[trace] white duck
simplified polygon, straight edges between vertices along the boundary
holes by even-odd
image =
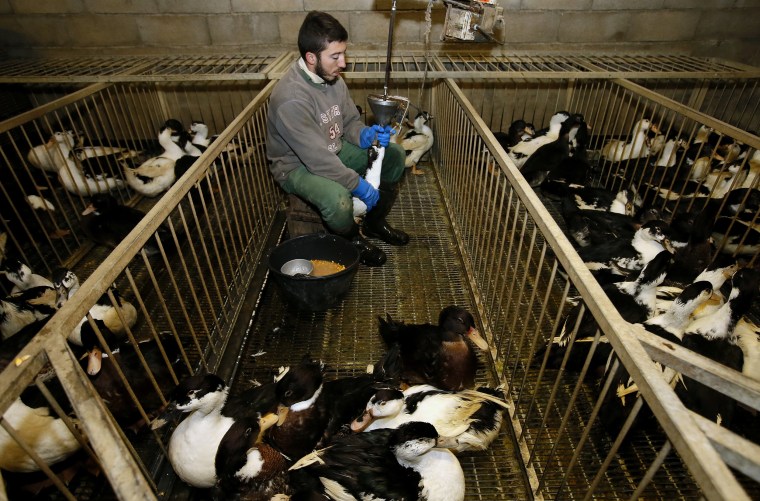
[[[208,127],[204,122],[200,121],[192,121],[190,128],[190,132],[192,136],[191,143],[204,152],[212,140],[207,136],[209,131]]]
[[[292,480],[311,476],[311,481],[302,480],[311,490],[319,489],[320,498],[339,500],[372,499],[416,499],[430,501],[463,501],[465,493],[465,482],[463,470],[457,458],[449,449],[455,440],[440,435],[432,424],[421,422],[410,422],[393,429],[375,430],[371,432],[338,436],[328,447],[313,452],[301,458],[290,469],[293,473]]]
[[[94,176],[85,175],[80,166],[77,158],[68,142],[59,143],[59,149],[63,157],[58,165],[58,176],[61,183],[68,192],[83,196],[90,196],[94,194],[108,192],[112,190],[124,187],[124,181],[118,178],[112,177],[104,173]]]
[[[168,414],[183,413],[187,416],[176,427],[169,440],[168,457],[176,473],[182,480],[195,487],[208,488],[216,485],[218,478],[216,459],[226,440],[235,440],[234,436],[227,436],[236,424],[248,424],[260,427],[256,431],[260,433],[277,423],[276,415],[271,413],[255,418],[256,412],[234,404],[230,406],[227,401],[229,388],[222,379],[212,374],[188,377],[180,383],[171,394]],[[156,429],[164,424],[164,417],[154,420],[151,428]],[[219,459],[228,461],[233,458],[221,457]],[[245,475],[251,475],[251,471],[244,471]]]
[[[382,164],[385,152],[385,148],[379,146],[371,145],[368,151],[371,164],[364,176],[368,183],[377,189],[379,188],[382,169]],[[367,207],[365,203],[357,197],[352,197],[353,207],[353,213],[355,217],[363,216],[367,211]]]
[[[35,167],[48,172],[57,173],[61,165],[64,165],[69,152],[74,145],[74,135],[73,131],[67,131],[65,132],[55,132],[47,143],[31,148],[27,155],[28,162]],[[66,146],[65,150],[61,149],[62,144]]]
[[[65,459],[77,451],[82,446],[61,418],[51,416],[47,407],[32,408],[24,404],[19,397],[11,405],[3,416],[4,420],[13,427],[27,445],[49,466]],[[0,428],[0,468],[15,472],[32,472],[41,470],[37,464],[8,434],[5,430]]]
[[[42,286],[53,288],[53,284],[50,280],[40,275],[33,273],[31,269],[25,264],[16,259],[11,261],[7,261],[3,264],[3,268],[0,272],[5,274],[8,280],[12,282],[14,286],[11,291],[12,294],[35,287]]]
[[[53,287],[41,286],[24,290],[0,300],[0,336],[4,339],[11,337],[28,325],[46,318],[55,313],[62,303]]]
[[[175,165],[177,161],[186,155],[184,150],[172,140],[173,129],[165,125],[160,131],[158,138],[159,144],[163,147],[164,151],[161,155],[147,159],[137,167],[133,167],[127,164],[122,163],[127,184],[136,191],[145,196],[154,197],[167,190],[176,181]]]
[[[469,450],[485,450],[499,433],[506,404],[497,397],[498,393],[491,394],[492,390],[481,389],[477,391],[467,390],[456,392],[441,390],[430,385],[417,385],[408,388],[402,392],[395,389],[382,389],[377,391],[367,404],[365,412],[351,423],[351,429],[356,432],[387,428],[396,428],[404,423],[415,421],[427,422],[433,425],[442,436],[457,438],[457,445],[452,450],[459,452]]]
[[[94,319],[102,321],[109,330],[117,337],[123,337],[127,335],[127,331],[136,325],[138,317],[135,306],[123,299],[115,288],[110,288],[117,305],[112,304],[107,293],[102,295],[95,304],[90,308],[89,313]],[[80,284],[77,275],[72,271],[61,267],[53,274],[53,284],[59,296],[64,301],[70,298],[78,291]],[[86,315],[68,336],[68,340],[74,344],[81,346],[81,327],[87,320]]]
[[[687,144],[685,140],[678,138],[674,139],[668,139],[663,146],[655,166],[662,167],[672,167],[676,165],[678,158],[678,152],[686,147]]]
[[[744,361],[742,369],[742,373],[751,378],[760,381],[760,326],[749,320],[746,317],[739,320],[734,331],[734,335],[736,339],[736,344],[742,349]]]
[[[417,175],[424,174],[424,171],[417,168],[417,164],[425,153],[430,150],[434,142],[434,137],[432,129],[427,124],[432,118],[428,112],[422,111],[415,117],[413,128],[401,137],[399,144],[403,147],[406,152],[405,167],[411,168],[411,172]]]
[[[656,125],[651,122],[651,120],[645,118],[638,121],[634,126],[631,133],[631,140],[627,142],[622,140],[612,140],[605,144],[602,150],[602,157],[609,161],[619,162],[625,160],[645,157],[649,155],[650,151],[647,135],[649,131],[658,132]]]
[[[536,135],[532,138],[524,140],[514,146],[508,153],[510,157],[518,168],[522,167],[530,156],[542,146],[550,143],[558,139],[562,123],[570,117],[569,113],[565,111],[558,111],[550,119],[548,130],[544,134]]]

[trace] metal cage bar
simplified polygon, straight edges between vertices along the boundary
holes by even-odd
[[[481,226],[473,225],[472,215],[488,211],[491,217],[505,218],[504,210],[494,214],[492,201],[506,196],[497,192],[485,197],[470,190],[482,185],[482,177],[494,175],[486,169],[478,168],[477,152],[489,149],[506,181],[497,186],[514,193],[516,216],[509,216],[513,222],[505,227],[505,238],[522,250],[522,257],[514,258],[523,265],[529,264],[524,256],[537,255],[526,249],[533,240],[524,240],[525,232],[537,226],[543,242],[551,248],[555,262],[543,266],[544,276],[549,276],[557,261],[567,272],[573,288],[578,289],[584,301],[634,380],[642,379],[641,390],[663,428],[685,462],[706,497],[720,499],[747,496],[709,441],[699,430],[695,423],[653,366],[643,349],[630,334],[631,327],[614,313],[611,306],[602,306],[607,300],[583,265],[575,262],[577,256],[558,227],[523,180],[509,159],[502,154],[490,131],[453,80],[447,80],[436,88],[434,109],[440,118],[438,133],[441,178],[448,206],[465,252],[474,263],[485,258],[494,262],[483,269],[505,269],[499,262],[502,252],[496,255],[473,243],[483,238]],[[593,393],[588,395],[588,384],[580,386],[585,376],[547,370],[548,381],[556,390],[569,391],[572,396],[561,403],[567,406],[564,412],[546,400],[541,386],[524,388],[516,388],[512,379],[511,396],[522,395],[512,417],[524,440],[534,453],[523,458],[543,478],[543,485],[548,486],[547,479],[557,475],[561,478],[564,466],[556,448],[570,429],[565,424],[569,418],[586,420],[585,402],[597,400]],[[482,313],[493,337],[492,345],[500,348],[494,356],[498,366],[500,359],[513,357],[522,350],[512,348],[522,342],[523,332],[535,332],[514,327],[500,318],[498,312],[483,309]],[[617,483],[612,480],[612,464],[602,458],[584,455],[584,472],[598,467],[595,495],[601,495]],[[509,293],[499,292],[504,295],[493,303],[502,305],[511,303],[534,304],[524,296],[510,297]],[[512,359],[509,364],[521,364],[525,371],[532,371],[531,354],[518,361]],[[479,293],[493,294],[486,277],[475,277],[475,283],[484,287]],[[585,433],[599,434],[594,422],[585,422],[580,428]],[[525,414],[526,405],[542,414],[538,423]],[[561,286],[556,281],[541,284],[561,296]],[[517,311],[508,317],[526,319],[531,315]],[[543,453],[541,436],[545,437],[550,452]],[[520,277],[520,268],[512,270],[513,282]],[[480,305],[491,304],[491,298],[481,296]],[[630,485],[632,493],[641,479]],[[574,489],[580,479],[573,476]],[[659,463],[653,459],[651,463],[655,469]],[[539,297],[549,292],[543,288]]]

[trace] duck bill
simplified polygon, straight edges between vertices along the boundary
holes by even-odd
[[[278,419],[276,425],[278,426],[282,426],[286,419],[289,412],[289,407],[283,405],[279,405],[277,411],[277,415]]]
[[[663,242],[663,245],[666,250],[667,250],[671,253],[675,253],[677,251],[676,250],[671,243],[669,239],[665,239]]]
[[[88,352],[88,356],[87,371],[88,375],[93,376],[97,375],[100,371],[102,366],[102,352],[99,348],[95,347]]]
[[[184,413],[184,411],[178,409],[174,403],[168,403],[164,408],[162,412],[150,423],[151,430],[156,430],[166,425],[167,423],[172,422],[180,418]]]
[[[362,415],[351,422],[350,427],[351,431],[358,433],[363,431],[371,424],[374,419],[370,410],[366,410]]]
[[[489,351],[489,346],[485,338],[483,338],[478,330],[472,327],[467,334],[468,338],[480,349],[483,351]]]
[[[91,204],[90,204],[82,211],[81,215],[84,216],[94,213],[96,210],[96,209],[95,205]]]
[[[262,442],[265,432],[270,428],[278,424],[279,420],[278,414],[274,413],[268,413],[261,417],[259,421],[260,430],[256,442],[257,444]]]
[[[455,437],[449,437],[439,436],[436,442],[436,447],[441,448],[452,449],[456,449],[460,446],[458,439]]]

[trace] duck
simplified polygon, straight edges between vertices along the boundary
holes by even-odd
[[[65,164],[70,149],[74,147],[75,143],[74,131],[70,130],[65,131],[58,131],[53,133],[47,143],[32,147],[27,154],[27,161],[33,166],[43,171],[51,173],[58,173],[60,166]]]
[[[276,379],[277,411],[278,423],[268,431],[267,442],[291,460],[303,456],[312,450],[322,437],[329,418],[324,405],[324,399],[319,399],[324,387],[323,373],[325,364],[305,358],[295,366],[282,368]]]
[[[478,364],[476,348],[485,351],[489,349],[488,344],[481,336],[476,327],[473,315],[463,307],[451,304],[440,311],[437,324],[409,324],[392,319],[388,313],[385,319],[378,317],[380,335],[388,350],[383,365],[392,369],[388,375],[392,379],[397,379],[407,385],[430,384],[444,390],[460,390],[473,388]]]
[[[580,126],[580,119],[575,116],[571,116],[562,123],[556,139],[542,145],[533,152],[519,170],[531,187],[537,187],[553,172],[558,172],[561,165],[564,160],[570,157],[570,137],[572,132],[577,131]]]
[[[201,121],[196,120],[191,123],[190,129],[191,139],[191,144],[198,148],[201,152],[205,152],[211,142],[211,138],[208,137],[209,130],[208,125]]]
[[[749,268],[742,268],[735,273],[731,280],[731,291],[725,303],[717,310],[709,315],[702,316],[692,321],[685,329],[681,342],[682,346],[739,372],[743,371],[744,354],[737,344],[735,329],[740,319],[749,311],[757,294],[760,283],[760,272]],[[737,405],[735,400],[698,381],[682,375],[682,384],[676,387],[676,392],[686,407],[706,418],[730,428]]]
[[[44,319],[55,313],[61,303],[59,296],[54,288],[45,286],[39,286],[24,290],[0,300],[0,334],[3,340],[9,338],[26,326],[38,320]]]
[[[724,303],[724,298],[721,292],[721,289],[726,281],[731,278],[740,267],[736,259],[731,259],[719,255],[698,275],[693,280],[693,282],[706,281],[710,283],[713,291],[713,293],[709,301],[704,302],[699,308],[692,313],[693,317],[696,318],[712,313]],[[682,293],[684,289],[676,285],[658,286],[657,295],[657,313],[661,314],[670,308],[673,301]]]
[[[153,418],[163,411],[166,396],[176,385],[177,381],[190,375],[189,364],[184,358],[181,347],[171,333],[161,333],[155,338],[131,341],[114,334],[103,321],[97,320],[86,321],[81,325],[79,345],[69,341],[72,350],[78,357],[82,368],[88,376],[89,381],[104,401],[115,420],[125,429],[137,434],[149,426]],[[139,400],[139,406],[135,400],[135,394]],[[129,387],[125,385],[124,380],[128,381]]]
[[[215,499],[228,499],[269,501],[279,494],[286,494],[291,491],[287,474],[288,462],[286,457],[264,440],[265,432],[277,423],[277,414],[267,414],[253,419],[235,421],[222,439],[216,452],[215,463],[217,482],[213,490]]]
[[[743,357],[742,373],[756,381],[760,381],[760,327],[745,316],[738,321],[733,335],[736,339],[736,343],[742,351]]]
[[[669,226],[670,230],[669,240],[674,250],[675,261],[668,274],[668,279],[678,283],[691,283],[713,260],[716,250],[712,236],[712,223],[710,215],[704,211],[697,213],[692,211],[677,214],[673,217]]]
[[[507,152],[520,142],[528,139],[534,137],[535,133],[534,126],[522,119],[517,119],[511,123],[506,133],[500,131],[494,132],[494,136],[501,146]]]
[[[668,250],[663,250],[645,265],[634,280],[606,284],[602,288],[622,318],[630,323],[641,323],[656,315],[657,295],[657,287],[661,285],[673,260],[672,254]],[[580,298],[572,298],[568,301],[572,306],[562,322],[559,335],[552,339],[547,347],[538,351],[534,357],[536,360],[544,358],[547,348],[551,351],[548,361],[548,367],[559,368],[564,362],[566,369],[579,370],[584,364],[598,329],[598,324],[594,318],[586,309]],[[605,336],[601,336],[599,345],[594,354],[594,360],[589,371],[596,376],[601,376],[611,349]],[[566,355],[567,350],[572,350],[570,356]]]
[[[28,266],[17,259],[4,260],[0,269],[0,273],[4,273],[7,279],[14,284],[10,294],[14,294],[35,287],[44,287],[53,288],[53,283],[49,279],[33,272]]]
[[[373,371],[369,373],[325,380],[318,404],[324,407],[327,418],[322,435],[315,445],[316,449],[327,446],[336,436],[350,431],[350,424],[366,407],[366,403],[373,395],[382,390],[398,388],[397,383],[384,377],[382,373]]]
[[[605,211],[632,216],[644,205],[644,201],[638,195],[633,187],[621,189],[616,192],[604,188],[566,183],[562,181],[549,180],[541,185],[541,192],[551,197],[560,199],[567,198],[573,201],[579,209]]]
[[[68,191],[73,194],[83,196],[90,196],[96,193],[102,193],[118,189],[125,187],[125,182],[121,178],[113,176],[107,173],[100,172],[93,175],[84,171],[79,163],[76,155],[71,145],[65,141],[58,144],[58,148],[61,155],[56,157],[58,178],[62,186]]]
[[[71,151],[70,156],[87,178],[110,177],[115,177],[113,166],[126,159],[136,157],[139,152],[118,146],[100,145],[92,145],[84,146],[85,138],[79,137],[77,143]]]
[[[703,163],[709,166],[713,160],[725,160],[719,153],[719,150],[733,140],[729,136],[724,136],[716,132],[715,129],[703,123],[696,131],[692,140],[687,146],[684,154],[686,166],[693,167],[697,164]]]
[[[752,188],[738,188],[730,190],[722,199],[710,199],[705,210],[717,217],[727,217],[731,218],[735,217],[745,222],[750,222],[755,218],[755,214],[760,210],[760,189]]]
[[[558,138],[562,123],[571,116],[567,111],[557,111],[550,119],[548,130],[536,132],[535,136],[531,139],[522,141],[511,148],[508,154],[518,168],[521,170],[527,160],[538,148],[555,140]]]
[[[118,178],[105,175],[101,175],[96,177],[88,177],[75,165],[70,164],[60,168],[58,172],[60,181],[66,190],[74,194],[84,196],[89,196],[96,193],[101,193],[125,187],[124,181]]]
[[[464,473],[456,456],[445,447],[453,446],[453,439],[440,436],[432,424],[421,422],[410,422],[393,429],[381,429],[340,437],[330,447],[316,451],[300,459],[290,469],[294,492],[304,492],[334,500],[351,499],[423,499],[427,501],[460,501],[464,499],[465,491]],[[346,475],[347,470],[353,474]]]
[[[106,193],[93,195],[88,205],[82,213],[82,227],[86,235],[94,242],[105,247],[114,248],[121,243],[124,239],[142,220],[145,216],[145,212],[133,207],[120,204],[114,196]],[[176,246],[170,230],[162,224],[155,233],[161,241],[161,245],[167,253],[172,253]],[[148,257],[160,254],[161,250],[155,238],[150,238],[143,248]]]
[[[413,128],[410,130],[399,139],[399,143],[406,152],[405,167],[411,168],[412,174],[418,175],[425,174],[422,170],[417,168],[417,165],[423,155],[432,148],[434,141],[434,135],[432,130],[428,124],[433,117],[427,111],[420,111],[415,118],[413,124]]]
[[[365,432],[377,429],[394,428],[408,422],[419,421],[432,423],[443,436],[456,438],[457,444],[452,450],[456,452],[475,450],[485,450],[498,435],[502,422],[505,405],[498,390],[485,387],[457,392],[441,390],[430,385],[416,385],[402,391],[396,388],[379,389],[370,399],[363,413],[351,422],[351,430],[355,432]]]
[[[123,161],[122,166],[127,183],[132,189],[145,196],[154,197],[166,191],[176,180],[175,164],[186,155],[185,151],[171,139],[174,130],[170,127],[163,126],[158,135],[159,144],[165,149],[160,155],[150,158],[135,167]]]
[[[69,428],[64,420],[58,417],[51,415],[49,407],[39,407],[33,408],[24,403],[21,398],[16,398],[4,414],[3,418],[16,432],[24,443],[30,446],[36,455],[48,466],[61,462],[78,451],[82,445],[77,437]],[[18,444],[4,429],[0,429],[0,468],[7,471],[28,473],[41,470],[40,466]],[[78,421],[72,418],[72,423],[77,427]]]
[[[719,251],[729,255],[755,256],[760,250],[760,225],[746,222],[740,219],[732,218],[723,216],[716,219],[712,229],[712,236]]]
[[[601,153],[602,158],[608,161],[617,162],[645,157],[649,156],[648,136],[649,130],[657,132],[658,128],[649,118],[643,118],[635,123],[631,132],[629,141],[619,140],[609,140],[603,147]]]
[[[127,334],[137,323],[138,315],[136,307],[124,299],[113,284],[108,290],[115,300],[110,299],[108,292],[104,293],[89,310],[88,314],[96,321],[102,321],[106,328],[117,337],[124,338]],[[59,298],[70,298],[80,289],[80,283],[78,277],[72,270],[65,268],[57,268],[53,274],[53,284]],[[70,342],[82,347],[81,332],[84,324],[89,321],[85,315],[67,337]]]
[[[713,292],[712,284],[707,281],[696,281],[683,288],[681,292],[670,304],[667,310],[637,325],[671,343],[680,344],[684,332],[691,321],[693,313],[712,296]],[[609,429],[617,433],[628,416],[632,405],[631,398],[638,395],[638,388],[623,365],[621,363],[613,376],[611,389],[604,398],[602,410],[599,414]],[[665,372],[664,378],[672,384],[676,381],[675,374],[671,369],[664,369],[660,364],[656,363],[659,368]],[[637,419],[641,420],[641,413]]]
[[[572,116],[579,121],[579,126],[575,132],[575,136],[570,142],[570,156],[564,158],[557,167],[551,170],[547,176],[547,180],[552,181],[558,181],[575,185],[586,185],[589,181],[589,174],[592,169],[591,163],[588,156],[588,147],[591,137],[590,135],[591,125],[586,122],[582,114],[575,114]],[[572,136],[573,130],[570,131]]]
[[[375,144],[371,144],[367,150],[368,156],[368,167],[364,177],[368,183],[375,188],[379,188],[381,182],[382,164],[385,152],[385,148]],[[357,218],[365,215],[367,211],[367,206],[362,200],[357,197],[352,197],[353,211],[354,217]]]
[[[638,210],[634,217],[613,212],[583,209],[579,209],[572,200],[566,198],[561,200],[561,212],[567,227],[567,231],[573,241],[580,247],[586,247],[592,245],[602,245],[611,240],[631,238],[641,225],[653,220],[659,220],[661,216],[658,210],[650,208]]]
[[[684,139],[676,137],[667,139],[659,153],[655,162],[655,166],[658,167],[670,168],[677,165],[687,145],[686,141]]]
[[[578,250],[580,257],[591,271],[608,270],[613,274],[624,275],[633,272],[637,272],[664,250],[673,251],[668,240],[668,226],[664,221],[654,220],[643,224],[639,229],[635,231],[632,238],[615,240],[602,245],[583,247]]]
[[[240,434],[225,437],[236,423],[243,423],[245,431],[248,427],[259,426],[255,433],[258,438],[261,425],[266,423],[275,424],[277,418],[271,413],[262,424],[260,413],[239,402],[228,405],[229,386],[215,374],[188,376],[182,380],[170,394],[169,405],[163,414],[152,421],[151,428],[155,430],[166,424],[168,417],[179,412],[185,415],[173,431],[169,440],[168,458],[179,478],[193,487],[204,488],[214,488],[220,479],[217,469],[217,453],[224,442],[224,447],[240,439]],[[234,461],[230,456],[220,457],[220,463]]]

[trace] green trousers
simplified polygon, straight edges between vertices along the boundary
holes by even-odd
[[[354,225],[352,195],[346,188],[334,181],[311,173],[302,165],[289,174],[283,186],[285,191],[298,196],[315,206],[319,211],[324,222],[331,231],[339,234],[347,232]],[[405,152],[398,144],[390,143],[386,149],[382,164],[381,181],[384,185],[393,186],[400,180],[404,170]],[[347,142],[343,141],[338,157],[345,166],[363,176],[368,166],[368,159],[367,150]]]

